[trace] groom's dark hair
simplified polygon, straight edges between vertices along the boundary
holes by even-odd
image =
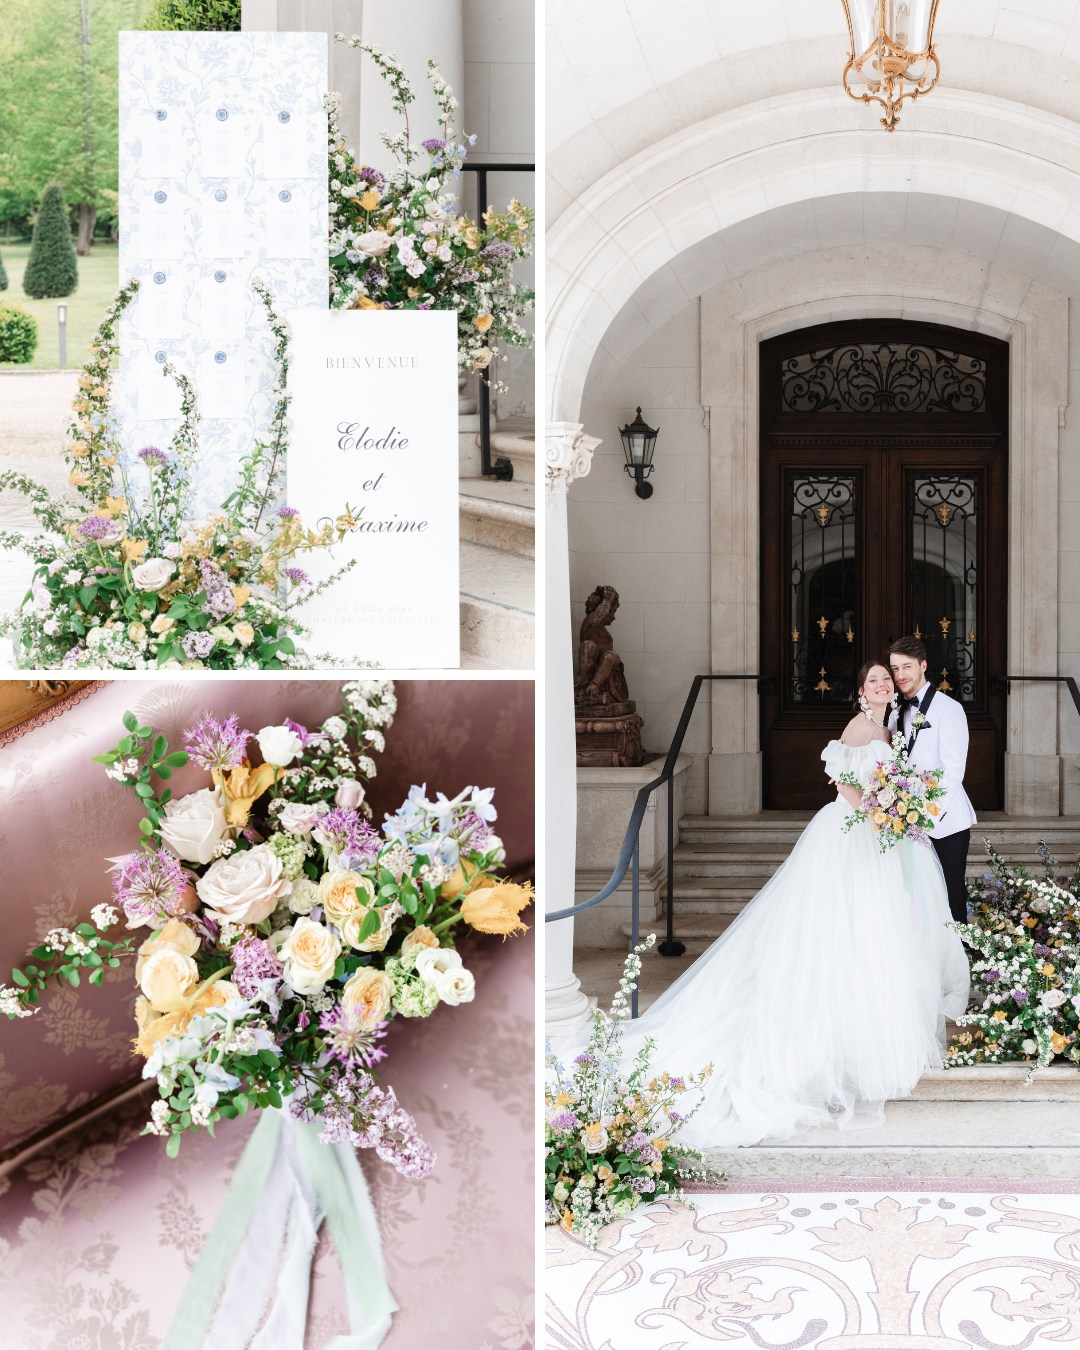
[[[889,646],[888,655],[897,654],[922,662],[927,660],[927,649],[922,641],[912,636],[904,636],[893,641]]]

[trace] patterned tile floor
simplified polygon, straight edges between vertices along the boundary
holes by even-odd
[[[1015,1350],[1080,1342],[1080,1181],[1017,1183],[924,1178],[902,1183],[878,1179],[780,1182],[767,1192],[750,1180],[694,1197],[695,1210],[660,1202],[606,1229],[596,1252],[557,1229],[547,1229],[546,1332],[548,1350],[701,1350],[727,1343],[779,1350]]]

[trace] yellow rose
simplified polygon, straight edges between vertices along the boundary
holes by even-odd
[[[187,997],[199,983],[198,969],[193,958],[170,947],[162,947],[146,958],[139,981],[140,987],[154,1010],[161,1012],[176,1011],[185,1005]]]
[[[171,630],[175,625],[175,620],[167,615],[160,615],[155,618],[151,624],[151,631],[157,634],[164,634]]]
[[[998,1009],[1000,1010],[995,1011],[993,1015],[994,1020],[1002,1022],[1008,1019],[1005,1010]]]
[[[879,809],[873,813],[873,819],[874,823],[880,826],[886,821],[886,814],[883,810]]]
[[[255,631],[253,627],[250,623],[243,622],[234,624],[232,630],[243,648],[250,646],[254,639],[255,635]]]
[[[339,869],[325,874],[318,885],[316,903],[322,906],[327,915],[339,926],[346,917],[359,912],[366,915],[368,907],[375,899],[374,887],[370,881],[353,871]],[[368,898],[366,902],[362,902],[357,895],[358,890],[363,891]]]
[[[1057,1054],[1062,1054],[1066,1045],[1066,1039],[1061,1033],[1053,1032],[1050,1039],[1052,1049]]]
[[[71,456],[77,459],[81,459],[87,457],[90,453],[90,448],[85,442],[77,441],[72,443],[69,448],[69,452]]]
[[[88,485],[91,480],[89,475],[80,470],[73,470],[69,475],[69,483],[74,486],[78,487]]]
[[[894,819],[892,823],[892,827],[895,834],[900,834],[903,830],[903,822],[898,819]]]
[[[371,211],[375,209],[379,202],[379,193],[372,189],[370,189],[360,196],[359,201],[361,208],[366,211]]]
[[[413,957],[415,953],[426,948],[437,948],[440,944],[437,935],[428,927],[424,925],[419,925],[406,936],[402,944],[400,954],[403,960],[407,961]]]
[[[393,978],[384,971],[368,966],[360,969],[351,976],[343,988],[341,997],[342,1005],[357,1010],[365,1022],[385,1021],[390,1011],[394,988]]]
[[[912,810],[907,813],[906,819],[909,824],[915,824],[918,819],[918,815],[916,811]]]
[[[931,802],[927,804],[927,809],[930,814],[935,817],[939,814],[940,808],[936,803]]]
[[[506,882],[496,883],[474,888],[465,898],[461,906],[461,913],[465,922],[475,930],[490,934],[499,934],[504,937],[526,931],[526,926],[520,922],[519,913],[534,900],[531,884],[520,885]]]
[[[148,1058],[157,1044],[171,1036],[177,1037],[183,1034],[194,1017],[202,1015],[212,1007],[224,1005],[229,999],[239,997],[239,990],[229,980],[219,979],[212,983],[206,982],[196,990],[185,1006],[161,1016],[153,1016],[139,1027],[140,1034],[134,1041],[135,1052]],[[144,1018],[148,1018],[148,1011],[145,1007],[141,1012]],[[136,1014],[138,1020],[140,1012],[137,1002]]]
[[[251,596],[251,588],[246,586],[232,586],[231,590],[234,602],[237,609],[241,608]]]
[[[474,322],[475,327],[482,333],[488,332],[493,322],[493,317],[489,314],[483,314],[476,317]]]
[[[193,957],[200,947],[200,939],[188,924],[177,918],[170,918],[157,935],[144,941],[140,946],[137,953],[135,973],[136,982],[141,981],[142,972],[147,960],[157,952],[166,949],[173,950],[184,956]]]

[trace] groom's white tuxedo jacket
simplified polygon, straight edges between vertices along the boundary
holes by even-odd
[[[931,837],[940,839],[970,828],[976,821],[975,813],[963,786],[969,740],[967,718],[962,704],[938,690],[926,711],[926,722],[918,731],[909,757],[920,770],[943,769],[941,784],[947,794],[938,800],[941,812]],[[900,728],[906,739],[910,736],[912,716],[918,711],[910,708],[903,718],[902,726],[897,727],[898,715],[893,714],[890,725],[893,731]],[[925,684],[917,697],[922,701],[928,691]]]

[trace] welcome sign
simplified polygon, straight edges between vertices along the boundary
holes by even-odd
[[[460,664],[457,412],[457,321],[454,312],[346,311],[320,313],[305,309],[290,314],[293,337],[290,360],[291,426],[287,499],[309,524],[338,517],[348,508],[355,524],[347,539],[311,569],[316,583],[353,558],[357,563],[344,582],[315,597],[297,612],[313,630],[312,649],[351,661],[371,662],[387,668],[455,668]]]

